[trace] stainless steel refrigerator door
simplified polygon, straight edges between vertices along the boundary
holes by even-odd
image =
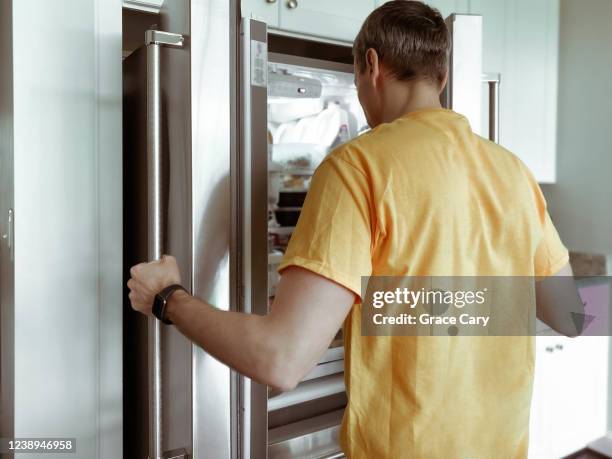
[[[234,282],[230,260],[231,200],[232,118],[230,108],[234,102],[230,65],[234,63],[232,48],[232,19],[236,4],[222,0],[170,0],[162,6],[160,30],[185,36],[185,45],[181,50],[162,47],[159,51],[160,86],[159,117],[161,131],[157,141],[161,147],[160,188],[161,222],[163,237],[160,251],[177,257],[183,284],[196,296],[221,309],[229,309]],[[126,457],[143,458],[154,456],[157,443],[163,457],[230,458],[236,441],[232,441],[233,376],[228,367],[218,362],[183,336],[174,326],[161,326],[161,426],[161,445],[148,432],[147,425],[156,425],[149,415],[146,387],[150,381],[147,369],[147,320],[125,307],[125,375],[126,399],[124,408]],[[148,259],[147,246],[148,235],[146,140],[147,100],[145,71],[148,60],[143,48],[124,60],[125,112],[124,116],[125,168],[125,267]]]
[[[172,327],[161,326],[159,339],[160,351],[157,369],[152,366],[149,357],[153,356],[156,344],[152,338],[147,318],[131,310],[126,296],[124,311],[124,451],[125,457],[146,458],[160,458],[167,451],[182,448],[191,452],[191,343]],[[124,60],[124,256],[126,281],[131,265],[150,259],[149,244],[150,221],[148,172],[150,168],[147,162],[147,123],[151,118],[147,106],[147,72],[149,57],[144,46]],[[160,252],[171,252],[172,248],[167,241],[177,232],[168,230],[168,210],[173,207],[168,201],[168,190],[172,183],[168,176],[170,159],[167,148],[162,148],[160,174],[163,179],[160,188],[161,219],[162,231],[166,236],[161,242]],[[166,123],[162,122],[160,144],[167,145]],[[155,373],[158,393],[147,391],[153,380],[151,372]],[[183,270],[185,260],[178,257],[181,266],[182,276],[189,282]],[[177,222],[177,227],[182,228],[189,223]],[[160,65],[167,65],[166,59],[160,59]]]
[[[240,71],[241,85],[239,111],[241,116],[239,170],[240,221],[239,226],[242,233],[241,264],[242,308],[244,312],[263,315],[267,314],[268,306],[268,237],[268,189],[267,100],[267,73],[268,61],[267,28],[265,23],[250,19],[243,19],[241,26],[241,61]],[[255,382],[245,377],[240,377],[241,411],[241,449],[242,458],[265,459],[267,455],[267,386]]]
[[[179,259],[183,279],[186,284],[190,283],[193,294],[220,309],[229,310],[235,284],[231,256],[232,200],[231,185],[232,139],[233,72],[236,2],[224,0],[167,0],[161,10],[161,29],[188,37],[186,49],[181,51],[168,49],[162,53],[162,86],[166,101],[165,112],[169,166],[168,177],[167,251]],[[173,401],[164,414],[164,428],[168,435],[168,447],[180,448],[182,439],[188,436],[192,443],[191,452],[194,459],[231,458],[234,443],[232,439],[233,377],[230,369],[213,358],[197,346],[187,342],[173,327],[168,327],[168,335],[164,349],[164,360],[171,361],[179,356],[176,375],[169,366],[164,367],[170,372],[164,374],[164,397]],[[182,362],[184,350],[189,352],[189,363]]]
[[[453,14],[445,20],[451,34],[453,46],[450,56],[449,69],[449,79],[445,90],[442,96],[444,106],[464,115],[469,121],[474,132],[480,134],[482,127],[482,71],[483,35],[482,16],[476,15]]]

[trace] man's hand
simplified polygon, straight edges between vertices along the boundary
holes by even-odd
[[[536,282],[536,307],[537,317],[557,332],[568,337],[576,337],[583,333],[585,320],[584,305],[579,295],[571,266],[568,262],[561,270],[552,276],[541,279]]]
[[[129,297],[133,309],[150,316],[155,295],[166,287],[175,284],[180,284],[181,280],[175,257],[165,255],[159,260],[147,263],[141,263],[132,267],[130,270],[131,279],[126,283],[130,290]]]

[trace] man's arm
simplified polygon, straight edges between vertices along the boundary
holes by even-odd
[[[580,335],[583,331],[584,319],[584,306],[578,292],[573,276],[573,270],[568,262],[560,271],[553,276],[547,277],[536,282],[536,293],[537,317],[556,331],[566,336],[573,337]]]
[[[333,339],[351,308],[355,299],[354,293],[342,286],[310,271],[296,267],[290,267],[285,270],[277,287],[276,297],[268,315],[263,316],[218,310],[208,304],[181,291],[176,291],[170,298],[167,308],[168,317],[182,333],[216,358],[245,375],[261,383],[283,390],[291,390],[314,367]],[[131,270],[132,278],[128,284],[133,308],[150,315],[153,296],[166,286],[177,282],[178,272],[174,258],[165,256],[161,261],[139,265]],[[168,276],[168,270],[177,272]]]

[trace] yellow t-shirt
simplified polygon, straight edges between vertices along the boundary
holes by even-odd
[[[361,276],[546,276],[554,274],[568,262],[568,254],[551,222],[540,187],[520,160],[505,149],[474,134],[466,118],[450,110],[433,109],[414,112],[376,128],[333,151],[317,169],[296,228],[279,270],[295,264],[341,284],[360,296]],[[342,425],[341,444],[349,459],[417,458],[436,459],[522,458],[527,456],[529,414],[534,365],[534,337],[361,337],[361,305],[357,301],[344,323],[345,355],[345,379],[349,400]]]

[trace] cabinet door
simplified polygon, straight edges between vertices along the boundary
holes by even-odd
[[[469,0],[432,0],[430,1],[424,1],[429,5],[439,10],[443,17],[445,18],[454,13],[469,13]],[[380,6],[388,0],[376,0],[376,6]]]
[[[556,176],[556,137],[558,62],[559,0],[471,0],[471,13],[483,15],[484,37],[483,68],[485,72],[501,73],[500,98],[500,143],[522,159],[540,183],[554,183]],[[486,101],[483,112],[484,127],[488,124]]]
[[[311,35],[319,36],[348,41],[353,41],[367,15],[374,9],[375,0],[335,0],[331,2],[327,0],[278,0],[281,2],[280,9],[280,27],[285,30],[294,31]]]
[[[556,337],[544,336],[542,337],[536,337],[536,364],[534,378],[532,399],[529,430],[529,451],[528,455],[529,459],[553,459],[552,452],[552,443],[553,443],[551,423],[551,414],[549,411],[550,400],[551,396],[550,391],[555,386],[554,363],[554,346]]]
[[[241,9],[242,17],[258,19],[264,22],[269,26],[278,27],[279,23],[279,0],[242,0],[241,5]]]
[[[509,60],[505,69],[506,75],[502,75],[502,91],[506,91],[505,100],[512,101],[502,117],[503,125],[500,131],[502,143],[515,153],[525,162],[539,182],[550,183],[556,180],[556,138],[559,22],[559,0],[514,0],[514,11],[509,14],[507,27],[509,41],[507,47]],[[504,130],[508,131],[504,138]]]
[[[563,457],[585,447],[590,442],[605,435],[607,422],[607,387],[608,337],[586,337],[558,339],[555,347],[556,359],[557,388],[550,412],[557,414],[557,430],[554,435],[553,452],[556,457]]]
[[[590,442],[604,435],[606,431],[607,407],[608,337],[591,337],[569,338],[558,336],[537,336],[536,341],[536,365],[530,422],[530,440],[529,457],[536,459],[554,459],[568,455],[584,447]]]

